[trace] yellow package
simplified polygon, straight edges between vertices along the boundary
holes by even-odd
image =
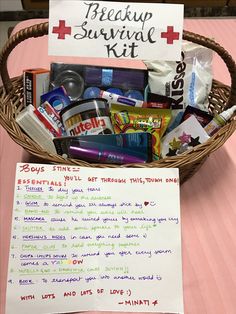
[[[159,159],[160,155],[160,139],[164,134],[170,121],[171,117],[171,109],[155,109],[134,107],[122,105],[112,104],[111,107],[111,118],[115,133],[125,133],[144,132],[148,132],[152,134],[152,145],[153,159],[155,160]]]

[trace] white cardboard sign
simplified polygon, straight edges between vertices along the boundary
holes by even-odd
[[[168,168],[86,168],[76,166],[17,163],[8,277],[6,314],[27,314],[66,313],[78,311],[106,311],[183,313],[180,210],[178,169]]]
[[[145,60],[149,59],[173,61],[180,60],[183,26],[183,10],[184,6],[181,4],[169,4],[114,2],[100,1],[59,0],[50,0],[49,21],[49,55],[91,57],[137,59]]]

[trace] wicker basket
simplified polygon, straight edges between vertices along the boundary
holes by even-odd
[[[15,117],[23,108],[23,84],[22,76],[16,78],[10,79],[7,69],[7,59],[12,50],[22,41],[28,38],[35,37],[39,37],[48,34],[48,21],[22,30],[17,33],[10,38],[4,47],[0,55],[0,68],[3,85],[0,89],[0,123],[6,130],[12,139],[30,153],[50,163],[97,167],[167,167],[177,167],[180,171],[180,181],[182,183],[192,176],[199,168],[210,154],[223,145],[236,129],[236,120],[232,119],[204,144],[199,145],[188,151],[178,156],[171,157],[145,164],[129,164],[125,165],[103,164],[91,164],[82,160],[66,159],[59,155],[49,153],[44,150],[27,135],[24,133],[15,121]],[[220,112],[236,103],[236,65],[233,59],[225,49],[212,40],[196,34],[184,31],[183,35],[183,39],[196,43],[209,48],[218,53],[225,63],[231,76],[231,88],[220,83],[214,80],[209,98],[209,110],[215,114]]]

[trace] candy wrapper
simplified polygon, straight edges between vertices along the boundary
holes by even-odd
[[[148,77],[150,92],[160,94],[173,98],[176,102],[172,107],[173,110],[172,115],[172,119],[168,128],[168,132],[175,128],[180,123],[184,111],[187,106],[187,104],[207,112],[208,110],[208,96],[210,92],[212,84],[212,65],[213,51],[207,48],[190,42],[184,41],[182,46],[181,61],[173,62],[174,61],[163,62],[165,61],[152,60],[144,61],[149,71],[149,77]]]
[[[212,116],[206,112],[199,109],[191,106],[187,106],[187,107],[184,113],[182,118],[181,123],[186,120],[191,116],[194,115],[199,122],[202,126],[203,127],[205,127],[213,118],[213,116]]]
[[[153,159],[155,160],[159,159],[160,155],[160,140],[165,132],[169,122],[171,118],[171,109],[159,109],[137,108],[128,106],[112,104],[111,107],[111,114],[112,122],[115,133],[126,133],[143,132],[147,132],[152,134],[152,145]]]

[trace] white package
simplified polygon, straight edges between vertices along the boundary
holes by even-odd
[[[19,125],[26,133],[29,136],[38,144],[47,151],[51,153],[56,154],[56,150],[53,141],[53,136],[50,132],[50,131],[46,129],[44,125],[37,117],[34,113],[35,109],[33,105],[28,105],[27,107],[22,110],[16,118],[16,121]]]
[[[172,120],[169,126],[169,130],[177,126],[186,107],[190,105],[204,111],[208,111],[208,96],[211,89],[213,76],[212,73],[212,67],[213,51],[203,46],[192,43],[193,42],[183,41],[181,57],[181,61],[175,61],[177,62],[170,61],[148,60],[144,62],[149,71],[148,77],[150,92],[174,98],[175,104],[172,108],[173,109]],[[176,123],[173,122],[177,119]]]

